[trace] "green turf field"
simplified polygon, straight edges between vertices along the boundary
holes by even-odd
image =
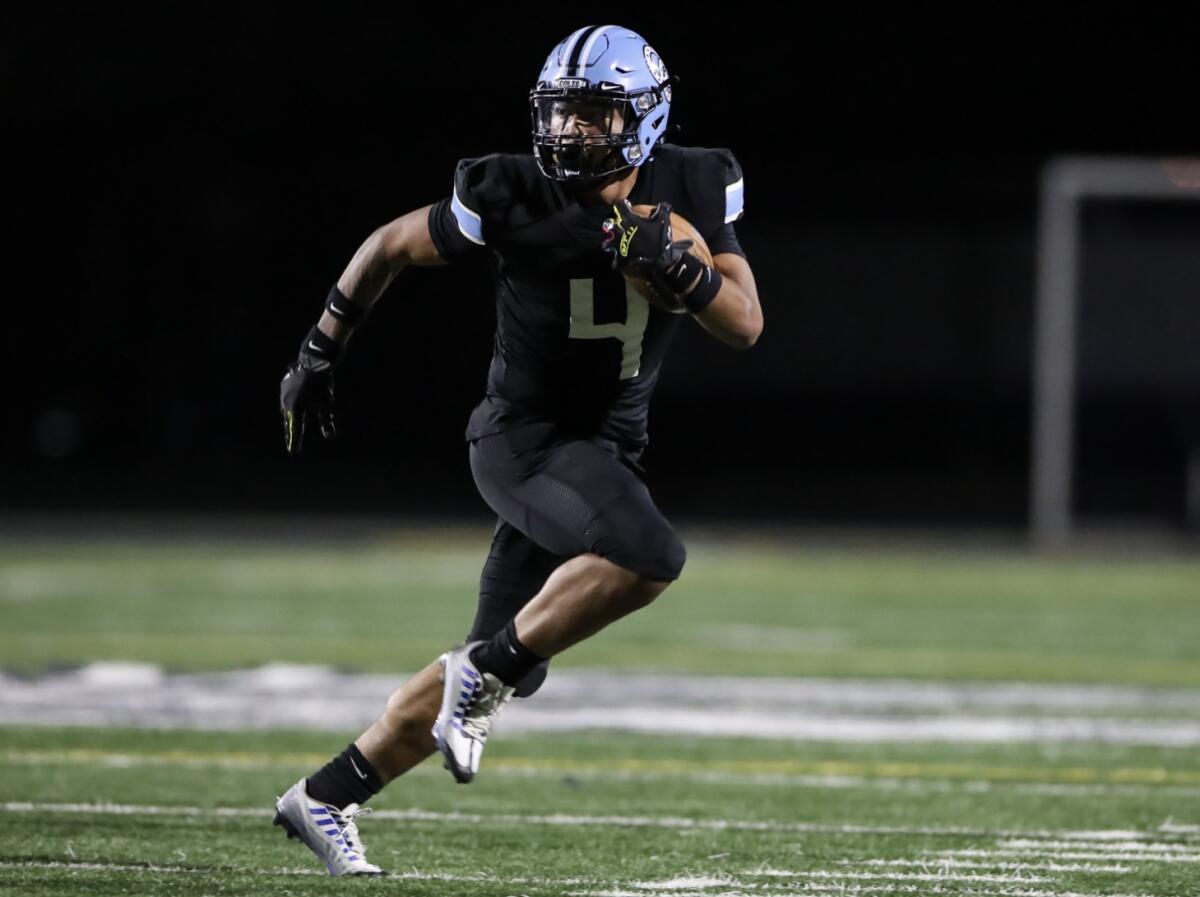
[[[1055,562],[1016,555],[808,550],[801,544],[780,542],[757,546],[693,544],[683,577],[654,605],[559,658],[559,665],[655,669],[724,674],[813,675],[1200,685],[1200,559],[1113,560],[1089,556]],[[173,669],[222,669],[273,661],[335,664],[352,670],[417,670],[469,628],[489,533],[482,531],[450,542],[401,536],[363,546],[254,548],[219,543],[178,547],[120,542],[82,546],[43,544],[0,547],[0,665],[9,670],[34,672],[101,659],[151,661]]]
[[[492,738],[478,781],[458,787],[433,760],[379,795],[361,826],[372,859],[393,871],[391,879],[330,882],[307,852],[269,826],[272,797],[341,748],[355,732],[214,732],[0,726],[0,894],[325,894],[336,890],[411,895],[581,895],[651,895],[958,894],[1051,897],[1112,894],[1200,895],[1200,749],[1098,743],[867,743],[656,736],[589,732]],[[1183,558],[1035,558],[1028,555],[812,548],[780,541],[748,545],[693,543],[685,577],[653,606],[556,661],[562,665],[711,673],[1195,687],[1200,681],[1200,562]],[[0,667],[29,676],[98,659],[156,662],[178,670],[225,669],[272,661],[322,663],[370,671],[413,670],[463,634],[471,613],[487,532],[461,540],[389,538],[351,549],[223,544],[29,544],[0,547]]]

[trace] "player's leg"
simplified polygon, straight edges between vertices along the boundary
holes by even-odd
[[[527,459],[504,451],[504,444],[481,439],[472,448],[472,464],[478,488],[493,507],[501,507],[540,545],[558,554],[574,558],[556,569],[540,592],[517,614],[516,623],[522,642],[547,657],[589,636],[607,624],[653,601],[680,574],[686,555],[682,543],[655,504],[644,482],[609,445],[593,440],[574,440],[561,443]]]
[[[277,823],[309,846],[333,874],[378,874],[380,868],[365,861],[365,849],[354,825],[353,812],[392,780],[420,763],[436,750],[431,731],[442,701],[441,660],[433,662],[393,692],[381,716],[340,754],[315,773],[295,783],[277,802]],[[503,521],[499,521],[481,577],[479,606],[468,640],[490,639],[535,595],[563,558],[553,556]],[[535,690],[545,675],[536,668],[522,683],[528,694]]]
[[[466,640],[470,643],[490,639],[502,630],[538,593],[553,572],[570,558],[548,552],[501,517],[494,532],[492,545],[481,576],[477,613]],[[536,667],[516,685],[515,697],[530,697],[541,685],[546,677],[548,664],[547,660]]]
[[[494,510],[551,554],[575,556],[555,570],[541,590],[505,629],[483,644],[470,644],[446,655],[443,702],[434,733],[448,767],[459,782],[470,781],[478,767],[479,758],[493,719],[524,675],[547,658],[654,600],[679,574],[686,556],[682,544],[657,508],[641,478],[598,442],[577,439],[525,452],[500,434],[473,442],[470,458],[478,489]]]
[[[421,762],[435,750],[431,729],[439,710],[442,694],[441,661],[434,661],[393,693],[381,717],[353,743],[370,766],[381,787]],[[467,643],[489,639],[504,628],[541,588],[551,574],[565,559],[547,552],[503,520],[499,520],[481,576],[479,604]],[[330,778],[327,797],[334,800],[346,798],[347,772],[356,775],[355,760],[360,771],[366,769],[357,756],[351,755],[347,763],[326,765]],[[313,789],[323,793],[325,784],[318,772]],[[540,681],[524,684],[524,692],[533,693]]]
[[[441,696],[440,664],[436,660],[402,685],[390,698],[383,714],[357,740],[313,775],[300,779],[277,800],[275,824],[283,827],[290,838],[302,840],[324,864],[331,875],[379,875],[383,870],[365,859],[365,847],[358,835],[355,819],[360,807],[391,780],[416,765],[435,751],[430,729],[439,709]]]

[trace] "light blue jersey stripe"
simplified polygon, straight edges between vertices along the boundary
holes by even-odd
[[[463,235],[476,244],[485,245],[482,230],[481,220],[479,215],[464,205],[459,198],[455,187],[452,202],[451,209],[456,219],[459,228]]]
[[[725,222],[729,223],[739,218],[744,210],[744,179],[740,179],[733,184],[726,187]]]

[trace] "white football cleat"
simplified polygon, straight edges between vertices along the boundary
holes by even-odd
[[[302,778],[276,801],[277,810],[273,824],[284,828],[289,839],[298,839],[311,849],[326,867],[330,875],[386,875],[381,868],[365,860],[365,847],[361,841],[355,820],[359,816],[371,812],[369,808],[361,808],[356,804],[350,804],[340,810],[309,797],[306,788],[306,780]]]
[[[479,769],[481,754],[494,720],[505,703],[513,696],[514,688],[506,685],[491,673],[481,673],[470,660],[469,653],[483,641],[476,641],[445,652],[439,659],[442,667],[443,699],[441,709],[432,730],[436,745],[446,759],[444,765],[459,783],[469,783]]]

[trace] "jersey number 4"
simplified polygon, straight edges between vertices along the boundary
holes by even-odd
[[[595,312],[594,282],[591,278],[570,280],[570,324],[569,337],[573,339],[596,339],[613,338],[620,341],[622,348],[622,359],[619,379],[623,380],[635,378],[639,374],[644,335],[649,317],[649,304],[645,298],[633,291],[626,291],[626,313],[624,322],[598,324],[594,322]]]

